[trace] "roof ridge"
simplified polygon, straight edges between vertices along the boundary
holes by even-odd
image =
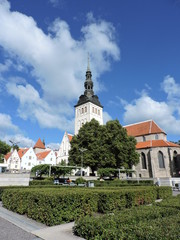
[[[151,121],[152,121],[154,120],[151,119],[143,121],[130,124],[122,126],[125,127],[126,127],[139,124]]]

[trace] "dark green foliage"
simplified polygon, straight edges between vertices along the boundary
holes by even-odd
[[[61,165],[55,166],[51,166],[48,164],[42,164],[40,165],[34,166],[31,170],[31,172],[37,174],[38,177],[41,178],[43,174],[44,175],[49,175],[50,173],[51,177],[53,175],[55,177],[64,176],[71,173],[71,172],[73,168],[68,167],[64,166],[59,166]]]
[[[156,187],[157,193],[157,198],[160,199],[166,198],[172,195],[172,189],[169,187],[165,187],[161,186],[163,187]]]
[[[107,122],[106,125],[100,125],[96,120],[92,119],[91,121],[86,123],[83,127],[80,128],[79,133],[72,138],[71,143],[71,149],[69,153],[69,158],[70,166],[76,164],[80,166],[82,161],[83,156],[83,166],[90,166],[93,172],[99,168],[119,168],[121,167],[130,168],[138,163],[139,159],[139,155],[136,151],[135,147],[136,147],[136,139],[127,135],[126,129],[121,126],[118,120],[112,121]],[[82,147],[88,150],[82,153],[80,151]]]
[[[35,166],[31,169],[31,172],[36,174],[37,176],[41,178],[42,175],[45,174],[43,175],[48,175],[49,173],[50,165],[46,164],[43,164]]]
[[[152,180],[139,180],[141,181],[133,180],[123,180],[116,179],[112,180],[100,181],[98,180],[94,181],[95,187],[121,187],[125,186],[123,187],[132,186],[153,186],[154,184]]]
[[[176,197],[172,197],[157,204],[152,206],[148,206],[134,207],[130,209],[125,209],[110,215],[108,214],[101,216],[86,216],[78,220],[74,229],[75,234],[84,238],[88,240],[116,240],[114,239],[123,240],[175,240],[180,239],[179,225],[180,223],[180,196]]]
[[[45,224],[49,226],[60,224],[66,222],[74,221],[78,217],[83,216],[97,210],[98,194],[90,191],[88,194],[84,194],[84,192],[78,189],[74,190],[69,188],[68,191],[64,188],[56,188],[52,189],[48,188],[42,189],[36,188],[30,189],[8,189],[4,190],[2,198],[3,204],[5,207],[15,212],[22,214],[27,214],[27,216]]]
[[[31,186],[35,185],[39,185],[37,186],[42,185],[53,185],[53,183],[54,185],[53,180],[47,179],[49,180],[44,179],[46,180],[36,180],[30,181],[29,185]]]
[[[86,180],[84,178],[80,177],[76,179],[75,182],[77,184],[81,184],[86,183]]]
[[[104,213],[111,212],[145,204],[153,203],[157,196],[157,187],[135,187],[126,189],[122,188],[105,189],[93,188],[83,188],[83,189],[76,187],[75,188],[54,186],[50,188],[49,186],[31,186],[33,187],[15,188],[11,187],[3,189],[2,196],[2,201],[4,206],[9,209],[13,211],[17,212],[21,214],[27,214],[27,216],[43,223],[50,226],[60,224],[60,223],[73,221],[78,218],[85,215],[90,214],[94,212]]]
[[[11,148],[10,145],[9,145],[4,142],[0,140],[0,162],[3,162],[4,155],[5,155],[9,152]]]

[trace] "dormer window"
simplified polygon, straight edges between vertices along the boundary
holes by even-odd
[[[159,138],[158,134],[155,135],[155,140],[158,140]]]

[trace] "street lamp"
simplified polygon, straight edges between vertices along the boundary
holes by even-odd
[[[85,148],[79,148],[79,149],[81,153],[81,176],[82,178],[82,174],[83,162],[83,153],[88,150]]]

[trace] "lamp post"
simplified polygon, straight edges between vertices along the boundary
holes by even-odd
[[[88,150],[84,148],[79,148],[79,149],[81,153],[81,176],[82,178],[82,174],[83,162],[83,153]]]

